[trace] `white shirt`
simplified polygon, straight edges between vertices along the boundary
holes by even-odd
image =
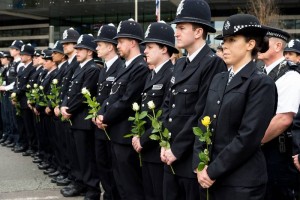
[[[134,59],[141,55],[142,54],[138,54],[138,55],[127,61],[125,63],[126,68],[129,66]]]
[[[81,68],[86,65],[86,63],[90,61],[91,60],[93,59],[89,59],[81,63],[80,64],[80,68]]]
[[[57,65],[58,69],[60,69],[62,65],[66,62],[68,61],[65,61],[61,62],[58,66]]]
[[[70,64],[76,55],[75,53],[73,56],[68,59],[68,64]]]
[[[190,56],[188,53],[187,57],[191,63],[194,58],[195,58],[205,45],[205,44],[198,49],[192,54]]]
[[[169,60],[166,60],[166,61],[154,68],[155,73],[157,74],[159,71]]]
[[[270,65],[266,67],[265,68],[268,75],[270,72],[271,71],[280,63],[286,59],[283,57],[279,59]]]
[[[109,69],[118,58],[117,54],[116,56],[109,60],[110,61],[105,61],[105,64],[107,68],[106,71],[106,73]]]

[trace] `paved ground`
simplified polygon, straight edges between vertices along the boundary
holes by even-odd
[[[50,182],[50,178],[44,175],[42,171],[37,168],[36,164],[32,163],[32,157],[23,157],[20,153],[16,153],[12,152],[10,148],[0,146],[0,200],[83,200],[83,197],[69,198],[64,198],[59,192],[61,188]]]

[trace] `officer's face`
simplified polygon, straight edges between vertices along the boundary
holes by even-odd
[[[97,49],[96,47],[97,52],[97,56],[100,58],[105,59],[106,57],[109,53],[111,51],[112,45],[105,42],[97,42]]]
[[[10,48],[9,50],[12,57],[14,57],[20,53],[20,51],[16,49]]]
[[[5,57],[1,58],[0,59],[2,65],[6,65],[9,64],[9,60]]]
[[[292,52],[288,51],[289,52],[284,52],[284,55],[286,59],[295,63],[299,63],[300,61],[300,54],[299,56],[296,52]]]
[[[54,62],[59,63],[63,60],[64,56],[65,55],[58,52],[53,52],[52,54],[52,58]]]
[[[63,48],[64,54],[69,55],[70,55],[74,52],[75,48],[74,50],[75,44],[73,43],[66,43],[62,44],[63,46]]]
[[[89,50],[81,48],[78,48],[76,52],[76,55],[77,61],[81,63],[87,60],[88,59],[92,58],[92,56],[93,52]]]
[[[51,60],[45,60],[44,63],[43,67],[44,65],[44,69],[49,70],[53,69],[55,67],[55,63]]]
[[[21,62],[25,64],[29,64],[27,63],[31,62],[31,56],[27,55],[21,55]]]
[[[194,30],[192,24],[190,23],[179,23],[176,25],[175,36],[177,44],[178,47],[181,48],[189,49],[189,47],[193,45],[195,41],[196,38],[199,38],[198,33],[198,29]]]
[[[33,59],[33,66],[38,66],[39,65],[38,60],[39,56],[34,56]]]
[[[45,61],[42,56],[39,56],[38,59],[38,63],[39,65],[43,65]]]
[[[225,37],[223,46],[222,44],[223,50],[223,58],[226,64],[229,65],[233,65],[233,66],[238,68],[247,63],[251,60],[251,52],[252,50],[255,46],[255,41],[251,40],[247,42],[246,41],[245,37],[241,35],[238,35],[234,36]]]
[[[160,64],[162,60],[163,55],[165,55],[167,50],[166,47],[161,48],[155,43],[147,43],[144,51],[146,58],[147,64],[150,66],[156,66]]]
[[[120,55],[122,57],[126,59],[129,56],[130,52],[130,48],[132,45],[133,41],[129,39],[125,38],[118,38],[118,43],[117,48]]]

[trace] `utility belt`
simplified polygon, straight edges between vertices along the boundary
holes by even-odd
[[[279,152],[282,153],[290,152],[292,148],[292,133],[289,131],[288,131],[278,136],[278,142],[277,140],[278,144]]]

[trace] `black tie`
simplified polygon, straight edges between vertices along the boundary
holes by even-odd
[[[234,76],[235,75],[233,71],[230,71],[227,85],[228,85]]]
[[[183,72],[185,70],[187,66],[190,62],[189,58],[187,57],[185,61],[185,63],[183,67]]]
[[[155,70],[152,70],[151,73],[151,81],[153,79],[156,73],[155,74]]]

